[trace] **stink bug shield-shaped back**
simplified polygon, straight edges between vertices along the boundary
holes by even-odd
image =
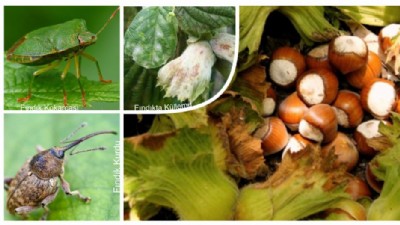
[[[95,33],[88,31],[85,20],[81,19],[75,19],[54,25],[40,28],[30,32],[18,40],[6,53],[6,57],[9,61],[30,66],[36,66],[43,65],[43,67],[34,72],[28,90],[27,96],[18,99],[18,102],[27,102],[32,96],[32,85],[35,77],[48,71],[56,67],[65,59],[65,66],[60,73],[63,84],[64,105],[67,105],[67,93],[64,82],[64,79],[68,72],[73,61],[75,68],[75,73],[80,89],[82,97],[82,106],[86,106],[85,92],[80,81],[81,72],[80,65],[80,60],[81,56],[93,62],[96,67],[99,79],[103,83],[111,83],[111,80],[104,79],[97,59],[85,52],[85,48],[95,43],[98,36],[110,22],[117,13],[119,9],[118,7],[112,14],[101,28]]]

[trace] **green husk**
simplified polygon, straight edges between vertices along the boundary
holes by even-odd
[[[239,60],[238,64],[239,70],[237,71],[241,71],[249,67],[257,62],[258,58],[258,51],[264,29],[264,25],[266,20],[270,13],[278,8],[278,6],[240,6],[240,30],[239,53]]]
[[[137,212],[140,219],[145,219],[156,210],[148,212],[148,208],[154,209],[152,204],[174,209],[181,220],[228,220],[233,218],[233,209],[238,193],[238,187],[223,171],[217,164],[215,154],[222,154],[222,144],[217,137],[217,130],[212,127],[203,127],[195,129],[184,128],[171,132],[160,134],[145,134],[126,139],[124,156],[125,162],[125,194],[132,209]]]
[[[368,220],[400,220],[400,206],[399,202],[400,198],[400,144],[399,140],[400,134],[400,115],[396,113],[392,113],[392,125],[386,125],[381,122],[379,130],[386,137],[386,141],[390,143],[393,146],[381,152],[381,153],[374,157],[369,164],[372,172],[378,179],[383,181],[383,187],[379,197],[373,201],[369,208],[367,216]],[[383,145],[387,146],[387,143]]]
[[[239,196],[236,208],[235,219],[242,220],[294,220],[301,219],[330,208],[339,202],[350,197],[344,190],[348,177],[342,169],[336,170],[332,169],[333,153],[326,158],[322,158],[319,148],[310,146],[303,150],[295,154],[287,153],[278,169],[268,180],[263,183],[250,184],[242,189]]]
[[[370,207],[368,211],[368,215],[367,216],[368,220],[400,220],[400,206],[399,202],[400,198],[400,183],[399,179],[400,175],[400,159],[397,160],[397,165],[393,165],[386,169],[385,173],[383,189],[382,190],[379,197],[375,200],[373,202]],[[396,150],[397,155],[399,157],[400,151]],[[400,149],[399,144],[395,149]]]
[[[348,199],[344,199],[332,205],[330,210],[328,210],[328,216],[323,219],[327,220],[366,220],[366,211],[365,207],[361,204],[355,201]]]
[[[400,6],[337,6],[338,9],[344,14],[348,16],[353,20],[365,25],[380,26],[384,26],[393,23],[400,23]]]
[[[227,154],[226,163],[228,172],[235,177],[239,177],[247,179],[253,179],[258,175],[263,175],[268,170],[264,162],[264,157],[260,138],[253,137],[253,132],[259,127],[263,120],[256,111],[253,110],[250,104],[241,97],[235,95],[236,93],[232,92],[231,95],[225,96],[208,106],[209,114],[212,115],[213,121],[212,121],[220,130],[221,138],[226,141],[225,150]]]
[[[286,16],[292,23],[301,37],[303,42],[307,45],[311,45],[315,42],[326,42],[340,35],[341,33],[338,29],[331,24],[324,16],[325,8],[322,6],[295,6],[297,7],[289,6],[284,6],[279,8],[279,11]]]
[[[301,37],[304,44],[311,45],[315,42],[326,42],[340,35],[340,31],[327,20],[324,15],[325,7],[321,6],[243,6],[240,9],[240,37],[238,71],[241,71],[246,69],[257,62],[259,58],[259,54],[258,50],[260,45],[265,23],[270,13],[277,10],[288,17]]]

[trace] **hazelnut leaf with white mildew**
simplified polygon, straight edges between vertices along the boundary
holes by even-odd
[[[216,60],[216,58],[209,43],[204,41],[200,41],[189,45],[182,54],[182,55],[163,66],[158,72],[158,78],[157,85],[162,87],[166,91],[165,97],[176,97],[181,101],[189,100],[189,102],[193,102],[203,93],[209,88],[211,78],[212,68]]]
[[[178,40],[177,35],[177,21],[175,17],[170,14],[172,7],[147,7],[140,10],[129,26],[125,34],[125,53],[130,55],[136,63],[146,68],[156,68],[161,66],[174,55]]]
[[[213,50],[217,57],[225,60],[231,63],[233,62],[235,51],[235,35],[234,35],[227,33],[218,33],[210,40],[210,44]]]
[[[146,69],[140,66],[129,59],[125,61],[124,88],[124,105],[125,109],[142,110],[141,106],[149,106],[149,109],[155,109],[150,107],[155,106],[162,105],[158,107],[164,109],[169,106],[180,103],[176,98],[164,98],[165,92],[161,88],[156,86],[157,82],[157,70],[153,69]]]
[[[125,108],[137,110],[151,110],[151,106],[158,107],[158,110],[170,110],[169,103],[177,103],[176,107],[184,108],[201,103],[219,92],[226,82],[231,72],[235,49],[234,27],[235,19],[235,7],[144,7],[136,14],[127,11],[126,17],[133,18],[132,22],[126,21],[130,25],[126,27],[124,56],[126,77],[138,77],[138,83],[134,78],[125,83],[125,90],[130,91],[125,96]],[[143,67],[146,71],[134,74],[137,66],[133,64]],[[153,73],[159,73],[155,83]],[[149,94],[144,95],[142,90]]]

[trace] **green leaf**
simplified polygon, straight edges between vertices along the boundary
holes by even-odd
[[[80,144],[76,150],[88,149],[103,146],[107,149],[103,151],[94,151],[71,156],[66,154],[64,178],[70,183],[71,190],[79,190],[82,195],[91,197],[91,203],[84,203],[75,196],[66,196],[60,188],[57,198],[49,204],[50,212],[48,220],[119,220],[120,194],[112,192],[120,178],[114,176],[119,168],[114,159],[119,156],[118,135],[105,134],[90,139]],[[112,130],[119,131],[119,115],[112,114],[6,114],[4,121],[5,135],[4,168],[4,177],[13,177],[26,161],[36,154],[35,146],[40,145],[45,149],[55,146],[60,146],[59,141],[67,136],[83,122],[87,122],[88,126],[79,130],[75,137],[80,137],[90,133],[102,130]],[[27,219],[38,220],[43,213],[43,209],[37,209]],[[5,208],[4,220],[20,220],[20,217],[11,215]],[[5,202],[7,197],[5,192]]]
[[[166,63],[166,61],[174,55],[177,44],[177,22],[175,17],[168,14],[173,9],[170,7],[148,7],[141,10],[136,16],[125,33],[125,53],[130,55],[136,63],[146,68],[156,68],[161,66]]]
[[[19,103],[16,99],[26,97],[30,83],[33,78],[33,72],[42,67],[34,66],[27,66],[5,60],[4,71],[4,109],[34,109],[43,110],[52,109],[54,110],[77,109],[82,107],[82,96],[75,74],[68,73],[64,79],[67,96],[68,107],[64,107],[63,95],[63,82],[60,77],[62,71],[55,69],[49,71],[36,77],[33,82],[31,99],[24,103]],[[86,98],[87,108],[91,107],[93,102],[119,102],[119,83],[104,84],[98,81],[94,81],[88,80],[83,74],[80,79],[86,94]]]
[[[216,29],[227,26],[232,26],[235,22],[235,7],[176,7],[175,12],[177,18],[181,29],[188,34],[197,37],[202,37],[211,35]]]

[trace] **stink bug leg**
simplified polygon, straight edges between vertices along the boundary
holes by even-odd
[[[96,58],[84,52],[81,52],[81,55],[88,59],[92,61],[96,64],[97,69],[100,82],[105,83],[111,83],[111,80],[105,80],[104,81],[103,76],[101,72],[99,64]]]
[[[85,108],[86,106],[85,92],[82,85],[80,81],[80,74],[81,70],[80,72],[79,56],[80,55],[76,54],[74,56],[75,67],[76,71],[76,75],[81,92],[82,98],[82,103]]]
[[[28,89],[28,93],[26,97],[22,98],[18,98],[18,102],[24,102],[28,101],[31,97],[32,90],[32,87],[34,80],[35,77],[52,69],[56,67],[60,64],[60,60],[56,60],[42,68],[38,70],[33,73],[33,77],[31,81]]]
[[[67,104],[67,97],[65,85],[64,79],[70,67],[71,62],[71,58],[68,58],[66,64],[66,65],[61,75],[61,78],[63,82],[63,100],[65,107]]]

